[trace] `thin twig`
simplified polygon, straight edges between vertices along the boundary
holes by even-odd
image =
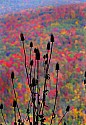
[[[1,112],[5,125],[7,125],[6,121],[4,117],[4,115],[2,111],[2,110],[1,108]]]
[[[13,79],[12,81],[13,89],[15,98],[17,103],[17,107],[20,119],[21,119],[21,116],[18,104],[17,99],[16,92],[14,86]]]

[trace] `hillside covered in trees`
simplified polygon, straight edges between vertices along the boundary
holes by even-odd
[[[12,105],[14,96],[11,81],[10,74],[14,69],[15,75],[15,79],[14,81],[17,94],[18,103],[21,110],[22,118],[26,118],[26,110],[28,102],[30,98],[29,96],[30,92],[27,81],[26,76],[24,65],[24,53],[22,48],[22,44],[20,40],[20,33],[23,32],[25,37],[25,45],[27,56],[27,65],[29,68],[29,59],[30,61],[29,52],[29,45],[32,40],[34,47],[38,47],[41,53],[40,70],[40,93],[43,88],[43,56],[46,51],[46,46],[50,38],[50,34],[53,33],[55,39],[50,67],[50,79],[47,84],[49,90],[47,99],[47,103],[48,107],[45,110],[45,117],[46,115],[45,125],[49,125],[51,117],[54,98],[55,98],[55,88],[56,80],[55,65],[57,61],[60,66],[58,82],[58,98],[57,103],[56,118],[53,124],[57,124],[59,119],[63,116],[66,106],[70,104],[70,111],[63,120],[69,125],[86,125],[86,92],[83,80],[84,80],[84,73],[86,70],[86,3],[81,4],[63,5],[59,7],[51,7],[53,6],[46,7],[42,7],[35,9],[29,9],[18,12],[0,17],[0,103],[4,103],[4,115],[8,124],[8,125],[12,125],[14,118]],[[0,124],[4,122],[0,113]],[[32,56],[34,60],[34,53]],[[63,121],[62,124],[63,125]]]

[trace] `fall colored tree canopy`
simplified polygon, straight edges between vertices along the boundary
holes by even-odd
[[[27,68],[29,65],[30,55],[29,51],[30,49],[29,45],[32,40],[34,47],[38,47],[40,51],[40,57],[39,72],[40,76],[39,80],[40,92],[42,92],[43,88],[44,75],[43,72],[44,71],[43,66],[43,56],[46,51],[46,46],[50,39],[50,34],[53,33],[55,42],[54,43],[51,63],[50,64],[50,71],[49,69],[50,76],[50,80],[48,80],[47,86],[49,90],[46,103],[49,107],[45,107],[44,112],[46,117],[45,124],[50,125],[50,122],[52,114],[52,108],[54,105],[54,101],[56,89],[55,90],[56,84],[56,78],[57,80],[55,69],[55,65],[57,61],[60,65],[58,76],[58,95],[56,109],[55,115],[56,114],[55,120],[51,121],[53,125],[57,125],[59,120],[61,119],[65,112],[67,105],[70,105],[70,110],[63,119],[61,125],[65,123],[68,125],[86,125],[86,91],[84,83],[84,73],[86,70],[86,2],[81,4],[76,4],[64,5],[57,7],[47,6],[49,7],[41,7],[38,9],[29,9],[18,12],[11,14],[7,14],[3,16],[0,16],[0,103],[4,103],[4,116],[8,125],[13,125],[14,120],[13,109],[13,101],[14,95],[10,75],[13,70],[15,74],[14,87],[16,91],[17,100],[19,105],[22,118],[26,119],[26,112],[27,108],[28,100],[30,100],[30,90],[28,86],[25,69],[24,64],[24,53],[21,42],[20,37],[20,33],[23,32],[25,39],[26,58],[27,62]],[[3,119],[0,112],[0,123],[4,124]],[[34,54],[34,50],[32,48],[32,58],[35,58]],[[29,123],[27,122],[24,124],[26,125]],[[33,117],[30,115],[31,119]],[[17,116],[18,118],[18,111]]]

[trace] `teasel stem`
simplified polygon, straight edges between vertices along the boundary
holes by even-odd
[[[36,122],[37,120],[37,125],[38,125],[38,121],[39,109],[39,83],[37,83],[37,117]],[[39,82],[39,60],[37,60],[37,79]]]
[[[29,80],[28,75],[29,77],[28,72],[28,71],[26,63],[26,54],[24,42],[25,40],[23,33],[21,33],[20,36],[22,43],[24,54],[24,64],[26,72],[26,73],[28,84],[29,85]],[[31,92],[31,87],[30,90]],[[29,86],[29,87],[30,87],[31,86]]]
[[[86,91],[86,70],[84,76],[84,81],[85,89]]]
[[[16,108],[14,107],[15,119],[15,124],[16,122]]]
[[[36,112],[35,105],[35,101],[34,99],[33,108],[33,125],[35,125],[35,120],[36,114],[35,110]],[[36,100],[36,95],[35,94],[36,90],[36,86],[33,86],[33,95]],[[35,61],[34,74],[34,79],[35,77],[35,73],[36,63],[36,59],[35,57]]]
[[[17,98],[16,93],[14,86],[14,83],[12,79],[12,82],[14,94],[16,101],[17,102]],[[21,115],[20,110],[18,104],[19,103],[17,103],[17,107],[20,119],[21,121]]]
[[[58,125],[60,124],[65,116],[69,111],[70,110],[70,106],[68,105],[66,109],[66,111],[63,116],[58,123]]]
[[[56,68],[57,72],[57,76],[56,87],[56,91],[55,102],[53,112],[50,125],[52,125],[52,122],[53,118],[55,118],[55,112],[57,99],[58,93],[58,87],[57,89],[58,83],[58,72],[59,68],[58,71]],[[54,114],[54,117],[53,116]]]
[[[17,102],[17,98],[16,93],[14,86],[14,72],[12,71],[11,75],[12,83],[14,94],[16,101]],[[17,107],[20,119],[21,121],[21,116],[19,108],[18,103],[17,104]]]
[[[34,99],[33,106],[33,125],[35,125],[35,101]],[[33,98],[35,98],[35,95],[34,92],[35,94],[34,89],[34,85],[33,87]]]
[[[52,44],[51,45],[51,49],[49,61],[48,68],[49,70],[49,67],[51,59],[52,52],[54,40],[54,37],[52,33],[51,35],[50,41]]]
[[[58,123],[58,125],[60,124],[67,113],[66,111],[65,113],[62,117]]]
[[[25,40],[21,40],[22,41],[22,45],[23,45],[24,57],[25,58],[25,61],[24,62],[25,64],[24,65],[25,65],[25,70],[26,70],[27,80],[28,80],[28,85],[29,85],[30,91],[31,93],[33,92],[31,91],[30,83],[29,83],[29,74],[28,74],[27,64],[26,64],[26,51],[25,51],[25,45],[24,45],[24,42]],[[30,49],[30,61],[31,61],[31,49]],[[30,82],[31,82],[31,77],[30,77]],[[30,120],[29,121],[30,122]],[[31,75],[30,75],[31,76]]]
[[[52,41],[51,47],[51,51],[49,61],[47,69],[48,68],[49,69],[51,58],[53,46],[53,42]]]
[[[25,66],[26,73],[27,77],[28,83],[29,86],[29,80],[28,75],[29,77],[28,72],[28,71],[26,63],[26,54],[25,50],[24,41],[22,41],[24,53],[25,61],[24,60]]]
[[[31,57],[33,44],[34,43],[30,42],[30,67],[31,65],[30,73],[30,85],[31,83],[31,75],[33,62],[33,60],[31,60]],[[32,63],[32,64],[31,64],[31,63]]]
[[[1,112],[3,119],[3,120],[5,124],[6,125],[7,125],[6,121],[4,117],[3,110],[2,112],[3,108],[3,104],[0,105]]]
[[[7,125],[6,121],[5,120],[4,115],[1,109],[1,112],[5,125]]]
[[[51,59],[52,51],[53,47],[54,37],[52,33],[51,35],[51,42],[52,42],[50,54],[49,63],[47,62],[46,74],[45,75],[49,74],[48,73],[50,63]],[[45,100],[46,96],[45,92],[46,88],[46,80],[47,80],[45,76],[44,88],[43,95],[43,102],[42,100],[43,104],[42,110],[42,114],[43,116],[43,112],[45,104]],[[48,56],[48,51],[47,54]],[[48,48],[47,47],[47,49],[48,49]]]

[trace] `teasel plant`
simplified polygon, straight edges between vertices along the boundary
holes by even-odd
[[[14,94],[13,104],[14,112],[14,125],[25,125],[25,121],[28,121],[28,124],[31,125],[46,125],[45,122],[46,119],[44,110],[46,105],[47,97],[47,95],[49,91],[47,85],[47,81],[50,80],[50,75],[49,70],[52,57],[53,47],[55,40],[54,41],[54,36],[52,33],[50,36],[50,40],[47,44],[47,53],[43,55],[44,71],[44,80],[43,89],[42,93],[40,93],[39,80],[40,76],[39,75],[40,62],[41,62],[40,57],[40,55],[41,57],[39,48],[34,48],[34,53],[35,57],[36,58],[32,59],[32,55],[33,43],[31,40],[30,45],[30,54],[29,67],[29,71],[28,69],[26,56],[25,43],[25,38],[22,32],[20,35],[20,40],[21,40],[24,53],[24,64],[28,86],[30,89],[30,100],[28,100],[28,102],[26,114],[26,118],[24,119],[22,119],[21,114],[18,103],[16,93],[16,91],[14,87],[14,77],[15,75],[13,70],[11,73],[11,78]],[[52,113],[50,123],[50,125],[54,124],[53,123],[53,119],[57,118],[56,117],[56,109],[58,94],[58,80],[59,68],[59,64],[57,61],[55,69],[56,71],[56,78],[57,76],[56,83],[56,90],[54,106],[52,108]],[[62,118],[58,121],[58,125],[60,124],[65,116],[69,111],[70,110],[70,106],[68,105],[64,114]],[[5,125],[7,125],[6,121],[3,114],[3,104],[1,104],[0,107],[2,115]],[[30,114],[32,113],[33,119],[31,121]],[[17,118],[17,111],[18,109],[19,118]],[[85,74],[85,81],[86,79],[86,72]],[[66,125],[66,122],[64,122],[64,125]],[[32,106],[30,105],[31,103],[32,105]],[[30,111],[32,110],[32,112]]]
[[[3,120],[5,125],[7,125],[4,115],[3,110],[3,104],[1,102],[0,107],[0,108]],[[2,125],[2,124],[1,123],[1,125]]]
[[[84,76],[84,81],[85,89],[86,91],[86,70]]]
[[[52,56],[53,47],[54,43],[54,35],[52,34],[51,33],[50,40],[47,44],[47,53],[43,56],[44,62],[44,85],[43,85],[44,87],[42,95],[43,96],[42,99],[42,104],[41,102],[40,95],[39,80],[39,70],[40,56],[40,52],[38,48],[34,48],[35,60],[36,61],[33,61],[31,55],[33,44],[34,43],[30,42],[30,75],[29,73],[30,77],[28,78],[26,79],[30,79],[28,81],[29,88],[30,86],[31,94],[31,100],[28,102],[32,101],[33,105],[33,122],[30,122],[30,120],[29,120],[30,124],[35,125],[39,125],[40,122],[40,124],[41,125],[45,125],[45,123],[44,123],[46,119],[44,112],[44,108],[46,105],[46,97],[49,90],[47,88],[47,80],[51,79],[50,78],[49,69]],[[59,65],[57,61],[56,66],[56,72],[57,78],[56,87],[56,91],[55,102],[54,106],[52,110],[52,117],[50,123],[50,125],[52,124],[53,118],[55,118],[55,113],[57,101],[58,94],[58,90],[57,86],[58,82],[58,77]],[[28,75],[26,67],[26,55],[24,45],[24,40],[25,40],[23,35],[21,32],[22,36],[21,34],[20,36],[23,46],[24,53],[25,59],[25,66],[27,77],[28,77]],[[32,79],[31,73],[32,75],[32,70],[33,64],[35,62],[34,72],[34,76]],[[62,118],[59,122],[58,125],[62,120],[65,115],[66,115],[68,107],[67,106],[66,112]],[[37,70],[37,74],[36,72]],[[30,117],[28,118],[30,119]],[[39,120],[40,118],[40,121]]]

